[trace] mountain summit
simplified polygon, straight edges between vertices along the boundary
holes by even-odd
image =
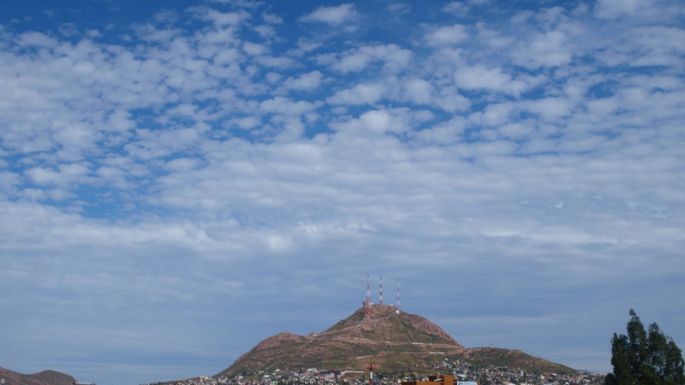
[[[237,359],[230,367],[221,372],[217,376],[231,376],[278,369],[296,370],[310,368],[345,370],[364,370],[369,363],[373,362],[381,372],[429,372],[445,359],[473,361],[476,365],[506,365],[524,368],[534,368],[542,372],[546,371],[567,372],[572,369],[514,350],[491,348],[466,349],[440,327],[424,317],[399,311],[395,306],[376,304],[363,307],[323,332],[303,336],[290,333],[280,333],[264,340],[251,350]]]
[[[0,382],[6,385],[71,385],[75,383],[76,379],[70,375],[51,370],[48,370],[32,374],[23,374],[0,367],[0,379],[5,380]]]

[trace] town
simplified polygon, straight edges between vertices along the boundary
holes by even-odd
[[[313,368],[300,371],[293,371],[276,369],[270,372],[264,371],[231,377],[216,377],[202,376],[180,381],[162,383],[166,385],[334,385],[338,384],[351,385],[396,385],[405,383],[409,384],[424,385],[424,381],[441,385],[451,385],[441,381],[440,375],[432,376],[418,375],[414,373],[374,374],[370,376],[368,371],[342,371],[320,370]],[[476,367],[468,363],[460,361],[450,361],[446,359],[434,368],[437,374],[454,376],[456,385],[598,385],[604,382],[605,375],[582,371],[571,374],[551,373],[544,374],[503,366],[496,366]],[[150,385],[163,385],[159,383]]]

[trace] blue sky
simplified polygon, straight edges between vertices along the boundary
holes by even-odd
[[[7,1],[0,3],[0,129],[0,366],[24,372],[53,368],[102,385],[131,384],[216,373],[262,339],[282,330],[304,333],[321,330],[355,310],[363,299],[366,273],[402,281],[404,309],[435,320],[464,345],[516,348],[582,369],[608,371],[610,333],[622,330],[632,306],[646,322],[656,322],[682,346],[685,341],[685,258],[685,130],[685,9],[680,1],[637,0],[584,2],[404,1],[327,2],[169,1],[89,1]]]

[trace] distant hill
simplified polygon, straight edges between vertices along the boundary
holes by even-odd
[[[465,348],[437,325],[424,317],[403,312],[397,313],[394,306],[376,304],[367,309],[361,308],[325,331],[304,336],[288,333],[280,333],[264,340],[251,350],[240,357],[229,367],[216,376],[230,376],[253,373],[262,370],[286,369],[293,370],[312,368],[336,370],[364,370],[371,361],[376,365],[379,372],[391,373],[404,372],[430,372],[445,359],[469,361],[476,366],[506,366],[541,372],[571,373],[574,369],[517,351],[497,348]]]
[[[491,347],[478,347],[476,348],[468,348],[463,356],[464,360],[477,367],[484,367],[489,365],[500,366],[505,366],[511,368],[518,368],[533,372],[546,373],[571,374],[578,371],[567,366],[552,362],[539,357],[533,356],[516,349],[507,349]]]
[[[55,371],[48,370],[33,374],[23,374],[11,371],[0,367],[0,378],[5,379],[5,385],[72,385],[76,379],[69,375]]]

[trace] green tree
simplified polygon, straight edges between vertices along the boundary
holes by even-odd
[[[685,376],[683,370],[685,364],[683,360],[681,351],[672,339],[664,335],[656,323],[651,324],[647,332],[634,310],[631,309],[629,313],[631,317],[627,325],[627,335],[618,335],[614,333],[612,340],[612,356],[611,361],[613,368],[613,372],[608,374],[605,379],[605,385],[685,385]]]

